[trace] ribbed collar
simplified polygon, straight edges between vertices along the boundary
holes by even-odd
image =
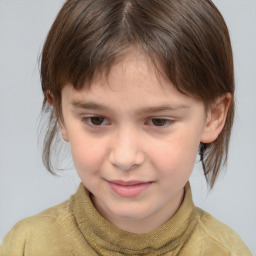
[[[71,201],[70,206],[79,227],[84,237],[92,247],[100,254],[111,255],[111,252],[118,252],[125,255],[158,255],[173,251],[173,255],[177,255],[178,252],[183,245],[190,236],[196,224],[197,220],[195,217],[195,207],[193,203],[191,191],[189,182],[186,184],[184,198],[180,207],[173,217],[163,225],[151,232],[140,234],[131,233],[118,228],[102,217],[95,208],[92,203],[88,192],[82,183],[81,183],[75,195],[71,197]]]

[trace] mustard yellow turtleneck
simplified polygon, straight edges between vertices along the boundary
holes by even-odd
[[[159,228],[151,232],[142,234],[137,234],[124,231],[119,229],[103,218],[94,207],[90,199],[88,192],[81,183],[75,195],[71,196],[70,200],[42,212],[34,216],[22,220],[16,224],[10,232],[6,235],[0,248],[0,256],[67,256],[71,255],[82,256],[107,255],[111,256],[124,255],[168,255],[173,256],[177,255],[186,256],[220,256],[224,255],[241,256],[247,256],[252,255],[246,246],[235,232],[230,228],[220,222],[204,211],[194,206],[189,183],[185,186],[185,194],[184,199],[179,209],[171,219]]]

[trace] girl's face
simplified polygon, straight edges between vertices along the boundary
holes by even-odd
[[[178,210],[183,197],[183,189],[191,174],[201,139],[204,134],[207,120],[203,103],[197,101],[180,93],[167,81],[156,74],[154,67],[145,54],[132,50],[111,68],[108,78],[104,76],[98,76],[93,80],[91,89],[85,88],[77,91],[68,83],[62,90],[62,106],[64,122],[61,126],[63,138],[70,143],[75,167],[84,185],[92,194],[93,203],[102,216],[121,229],[136,233],[142,233],[151,231],[163,224]]]

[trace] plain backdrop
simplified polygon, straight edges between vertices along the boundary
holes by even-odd
[[[44,167],[41,160],[41,148],[37,146],[39,117],[41,108],[42,96],[39,74],[39,68],[38,59],[47,33],[64,0],[0,0],[0,241],[16,222],[25,217],[30,216],[68,199],[70,195],[76,191],[79,181],[74,170],[68,171],[60,177],[55,177],[49,174]],[[194,201],[196,205],[208,211],[217,218],[232,227],[238,233],[248,246],[254,255],[256,255],[256,152],[255,148],[256,138],[256,17],[256,0],[215,0],[214,3],[218,6],[228,25],[233,46],[236,77],[236,118],[231,142],[229,159],[226,173],[219,178],[216,185],[212,191],[208,192],[200,166],[196,165],[191,180]]]

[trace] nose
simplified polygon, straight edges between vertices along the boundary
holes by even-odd
[[[121,170],[126,171],[132,169],[136,166],[137,166],[141,165],[144,161],[144,153],[141,147],[138,139],[138,135],[134,133],[131,129],[125,129],[123,130],[118,132],[115,137],[112,144],[110,155],[110,162],[117,168]]]

